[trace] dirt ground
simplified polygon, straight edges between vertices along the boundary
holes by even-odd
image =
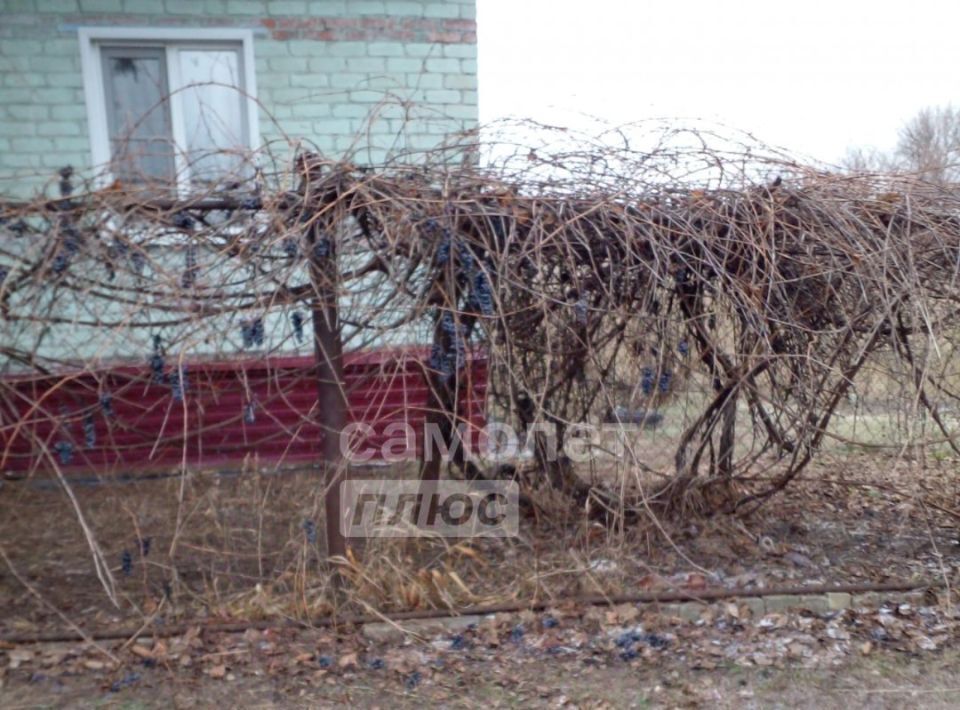
[[[643,708],[647,707],[732,708],[834,708],[957,707],[960,702],[960,655],[955,647],[918,653],[853,644],[858,650],[825,647],[818,643],[788,659],[772,659],[760,665],[746,657],[709,663],[696,650],[696,640],[683,641],[679,634],[664,634],[674,640],[662,647],[644,649],[635,657],[625,652],[614,633],[612,650],[601,643],[559,652],[544,651],[536,629],[517,640],[514,625],[498,646],[490,646],[491,637],[473,639],[472,634],[448,634],[429,640],[372,644],[345,637],[334,643],[329,638],[263,633],[218,637],[203,645],[193,644],[197,660],[189,666],[138,657],[116,669],[97,669],[96,655],[73,648],[88,660],[82,671],[65,671],[64,648],[36,647],[30,659],[10,654],[0,690],[0,706],[10,709],[48,707],[186,708],[222,706],[252,708],[295,707],[460,707]],[[767,634],[766,641],[794,636],[787,627]],[[589,619],[575,622],[579,634],[590,628]],[[733,642],[729,634],[711,635],[713,641]],[[9,669],[11,657],[20,659],[16,670]]]
[[[344,566],[350,591],[346,612],[393,611],[532,601],[547,602],[545,614],[496,615],[470,627],[386,642],[353,628],[328,631],[289,628],[226,634],[204,630],[210,622],[276,619],[305,622],[330,612],[329,576],[321,563],[322,496],[313,473],[269,477],[253,473],[136,482],[117,486],[76,486],[74,492],[85,523],[57,486],[6,484],[0,496],[0,598],[0,638],[63,629],[67,620],[87,631],[185,623],[191,631],[168,638],[155,637],[149,629],[96,650],[82,644],[0,643],[0,707],[205,707],[217,704],[248,707],[330,706],[403,707],[434,705],[457,707],[831,707],[960,707],[960,616],[953,591],[960,582],[960,491],[954,459],[937,457],[922,462],[854,454],[810,467],[804,479],[749,519],[711,518],[675,522],[651,520],[623,531],[602,529],[576,515],[526,518],[516,540],[410,541],[360,549]],[[672,588],[903,582],[936,586],[922,604],[889,598],[885,607],[825,613],[797,610],[763,614],[730,602],[704,606],[700,618],[681,618],[647,607],[583,608],[573,597]],[[84,525],[116,582],[116,605],[111,604],[97,575]]]
[[[331,707],[335,706],[416,708],[438,705],[449,707],[532,707],[635,708],[658,707],[767,708],[896,708],[900,707],[955,708],[960,702],[960,685],[957,681],[958,657],[954,654],[922,662],[899,659],[864,660],[840,668],[814,671],[725,669],[711,672],[700,671],[681,677],[667,677],[644,668],[580,666],[562,662],[545,668],[529,669],[522,676],[505,683],[492,668],[477,666],[474,673],[409,691],[400,684],[369,677],[357,677],[335,684],[253,679],[221,683],[187,681],[152,673],[137,686],[113,694],[87,678],[46,688],[41,683],[9,688],[1,695],[4,708],[76,707],[158,708],[163,707]]]

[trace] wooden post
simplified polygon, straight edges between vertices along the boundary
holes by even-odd
[[[340,495],[340,484],[343,479],[343,462],[340,450],[340,435],[345,425],[347,408],[343,369],[343,358],[338,309],[338,293],[339,279],[334,240],[323,233],[319,226],[315,225],[309,230],[310,272],[314,294],[311,306],[314,338],[318,404],[317,418],[323,434],[322,458],[325,492],[326,540],[328,557],[341,556],[346,553],[345,539],[340,528],[342,511]],[[339,575],[334,579],[339,583]]]
[[[727,480],[732,479],[734,464],[734,452],[736,440],[735,428],[737,412],[737,399],[738,389],[734,389],[731,393],[723,407],[721,418],[722,426],[720,439],[718,461],[718,472],[721,477]]]

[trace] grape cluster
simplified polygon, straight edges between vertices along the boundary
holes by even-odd
[[[482,270],[477,270],[474,276],[471,297],[476,306],[476,310],[486,316],[493,315],[493,303],[492,292],[487,274]]]
[[[441,231],[441,227],[435,218],[428,218],[423,222],[422,229],[423,236],[428,240],[433,238],[437,233]],[[449,248],[449,230],[443,228],[443,236],[448,248]],[[441,249],[444,247],[441,244]]]
[[[129,253],[129,246],[122,240],[118,238],[114,238],[111,242],[107,249],[108,256],[112,259],[120,259]]]
[[[660,376],[659,383],[659,390],[661,394],[667,394],[670,390],[671,385],[672,381],[672,372],[668,371],[664,371]]]
[[[61,275],[66,271],[75,255],[79,252],[82,239],[80,232],[71,224],[62,224],[63,239],[61,247],[55,255],[52,264],[52,269],[56,275]]]
[[[256,420],[255,407],[255,403],[251,401],[246,404],[244,408],[243,417],[244,421],[248,424],[254,424]]]
[[[475,267],[475,259],[471,250],[458,241],[456,245],[456,254],[460,267],[461,273],[469,277],[469,276],[473,274]]]
[[[282,241],[282,248],[284,253],[288,258],[293,259],[298,255],[299,249],[296,238],[287,236]]]
[[[113,240],[107,247],[106,252],[106,257],[105,266],[107,270],[108,280],[113,281],[117,275],[114,267],[115,262],[119,259],[121,252],[119,246],[122,243],[117,240]]]
[[[444,238],[437,250],[436,255],[436,262],[437,266],[444,266],[449,262],[451,250],[451,239],[448,230],[444,230]]]
[[[58,251],[52,263],[52,268],[55,274],[60,275],[65,272],[69,265],[69,259],[62,251]]]
[[[174,402],[181,402],[188,388],[187,373],[187,364],[183,365],[170,374],[170,384],[172,397]]]
[[[480,267],[477,258],[469,247],[459,242],[455,242],[454,249],[458,264],[457,278],[459,283],[464,284],[468,287],[469,293],[465,306],[468,312],[489,316],[493,314],[493,301],[491,285],[486,270]],[[444,230],[445,238],[438,252],[438,263],[444,263],[448,260],[452,241],[449,236],[448,230]],[[488,270],[491,264],[487,264]]]
[[[582,297],[574,304],[574,311],[577,324],[581,326],[586,326],[588,321],[588,307],[586,302]]]
[[[430,359],[430,367],[440,372],[446,380],[450,380],[465,365],[466,337],[466,328],[464,324],[457,322],[452,311],[445,311],[440,320],[440,328],[447,337],[448,346],[446,350],[437,344],[432,347]]]
[[[470,248],[457,243],[457,260],[460,265],[457,280],[467,286],[469,290],[466,303],[464,305],[465,309],[471,313],[481,313],[486,316],[493,315],[493,294],[490,288],[490,280],[487,276],[487,272],[477,265],[477,260]]]
[[[455,256],[458,264],[457,275],[458,283],[468,285],[469,295],[465,307],[467,311],[489,315],[493,314],[493,299],[489,280],[485,271],[478,267],[477,258],[470,248],[454,238],[449,228],[445,227],[441,228],[435,220],[429,218],[424,225],[424,232],[429,236],[433,236],[439,231],[442,235],[434,260],[435,266],[442,267],[450,262],[451,256]]]
[[[652,395],[657,388],[661,394],[665,394],[669,393],[673,379],[673,373],[669,371],[665,371],[660,374],[658,379],[655,369],[650,367],[645,367],[642,372],[641,381],[641,389],[645,395]]]
[[[265,336],[264,324],[262,318],[257,318],[253,319],[241,320],[241,332],[244,348],[250,348],[256,345],[261,346],[264,344]]]
[[[308,543],[312,545],[317,544],[317,530],[314,521],[306,518],[302,523],[302,528]]]
[[[468,245],[458,241],[447,227],[442,227],[433,219],[427,219],[423,228],[425,235],[432,238],[439,232],[441,236],[434,258],[434,264],[441,268],[456,259],[456,279],[458,286],[468,289],[463,311],[473,314],[493,315],[494,309],[492,289],[486,269],[480,267],[480,260]],[[457,322],[452,311],[446,311],[440,316],[439,326],[444,336],[442,344],[433,344],[428,362],[430,368],[440,373],[444,379],[449,381],[464,366],[466,359],[466,342],[470,335],[470,327],[466,324]]]
[[[293,329],[294,335],[298,343],[303,343],[304,333],[303,329],[304,323],[303,314],[298,311],[294,311],[291,315],[291,322]]]
[[[157,383],[163,383],[165,379],[164,371],[165,365],[165,361],[163,356],[162,341],[160,335],[153,335],[153,353],[149,361],[152,373],[152,382]]]
[[[138,249],[132,251],[130,257],[132,269],[136,275],[140,275],[143,273],[146,263],[145,257],[142,251]]]
[[[61,196],[68,197],[73,193],[73,186],[71,181],[74,171],[72,166],[68,165],[61,168],[58,172],[60,179],[58,186]],[[64,200],[59,204],[65,209],[69,209],[71,204],[69,200]]]
[[[114,411],[112,405],[112,395],[109,393],[103,393],[99,399],[99,403],[104,416],[111,418],[114,416]]]
[[[59,440],[54,446],[54,451],[57,453],[60,463],[66,465],[70,464],[73,458],[74,451],[74,447],[71,442],[64,440]]]
[[[130,550],[124,549],[121,554],[121,569],[124,576],[131,576],[133,565],[133,559]]]
[[[250,348],[254,345],[253,340],[251,322],[245,319],[240,322],[242,340],[244,348]]]
[[[83,421],[84,443],[86,448],[93,448],[96,444],[96,431],[94,417],[92,413],[88,413],[84,418]]]
[[[650,395],[654,392],[655,378],[655,374],[652,368],[648,367],[644,367],[642,371],[641,382],[641,388],[644,395]]]
[[[195,246],[191,244],[185,249],[185,269],[182,275],[181,282],[181,286],[186,289],[191,288],[195,285],[197,273],[198,271]]]
[[[443,362],[443,351],[439,344],[434,343],[431,348],[431,352],[427,362],[430,369],[437,370],[442,372]]]
[[[326,257],[330,254],[330,241],[325,237],[318,240],[313,247],[313,255],[315,259],[322,259]]]

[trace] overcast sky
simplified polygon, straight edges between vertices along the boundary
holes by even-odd
[[[904,122],[925,106],[960,102],[960,1],[831,0],[763,0],[478,0],[480,108],[482,122],[512,115],[568,125],[581,124],[580,111],[614,123],[673,116],[701,118],[753,133],[758,139],[825,161],[837,162],[851,146],[891,149]]]

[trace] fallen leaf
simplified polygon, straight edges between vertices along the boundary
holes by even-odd
[[[9,662],[7,666],[11,669],[17,669],[20,665],[33,659],[35,653],[31,650],[21,649],[16,649],[8,653]]]
[[[354,668],[358,667],[358,655],[355,651],[341,656],[338,662],[338,667],[342,669]]]
[[[133,654],[141,658],[146,659],[150,659],[154,658],[154,652],[144,646],[139,644],[135,644],[130,649]]]

